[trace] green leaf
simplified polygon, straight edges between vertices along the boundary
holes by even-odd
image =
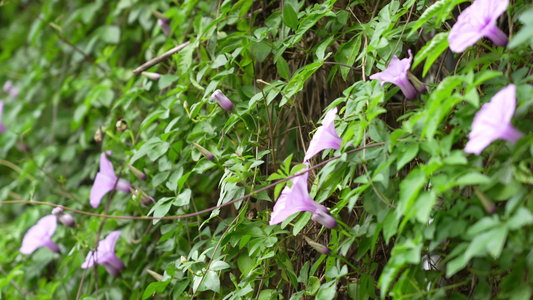
[[[418,153],[419,149],[419,144],[417,143],[408,143],[410,144],[402,145],[398,146],[399,152],[397,162],[397,168],[398,172],[400,170],[408,163],[414,158],[415,158]]]
[[[174,82],[179,79],[179,76],[171,74],[164,74],[166,75],[161,75],[160,80],[159,78],[158,85],[159,89],[164,89],[168,87]]]
[[[426,44],[415,56],[412,68],[413,69],[421,62],[426,59],[426,62],[423,69],[423,76],[425,76],[428,71],[437,58],[448,48],[449,44],[447,39],[449,32],[441,32],[443,33],[436,34],[431,41]]]
[[[296,30],[298,26],[298,18],[297,14],[289,3],[285,3],[283,7],[283,22],[289,27],[294,30]]]
[[[191,192],[192,193],[190,189],[185,189],[176,199],[172,204],[176,206],[184,206],[189,204],[191,196]]]
[[[471,172],[456,179],[455,184],[458,185],[473,185],[486,184],[490,182],[490,178],[478,172],[474,171]]]
[[[285,79],[289,79],[290,77],[290,72],[288,64],[284,58],[280,56],[281,57],[278,57],[276,65],[278,73],[281,77]]]
[[[336,281],[330,281],[320,286],[320,288],[317,294],[315,299],[320,300],[331,300],[335,298],[336,294]]]
[[[170,209],[172,204],[172,199],[173,201],[174,197],[166,197],[157,201],[156,203],[149,212],[148,215],[153,214],[154,217],[162,217],[166,215]],[[160,220],[153,220],[153,225],[157,224]]]
[[[361,36],[356,36],[346,43],[342,44],[339,49],[335,54],[335,61],[349,66],[353,66],[360,48],[361,44]],[[348,73],[352,70],[348,67],[340,66],[341,75],[346,82]]]
[[[109,25],[107,26],[101,27],[100,37],[105,43],[114,44],[118,44],[120,41],[120,36],[121,32],[119,27],[117,26]]]

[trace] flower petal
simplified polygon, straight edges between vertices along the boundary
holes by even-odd
[[[110,177],[100,172],[95,176],[95,181],[91,189],[90,194],[90,203],[93,208],[97,208],[99,205],[103,196],[112,190],[113,190],[114,185],[117,178],[115,177]]]
[[[46,246],[55,252],[58,252],[59,250],[58,246],[51,240],[51,237],[54,233],[57,227],[57,220],[56,216],[52,215],[47,215],[39,220],[35,225],[28,230],[23,239],[21,249],[20,247],[20,252],[24,254],[30,254],[34,252],[38,247]]]

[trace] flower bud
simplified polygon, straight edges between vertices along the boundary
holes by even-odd
[[[126,163],[127,166],[134,175],[138,178],[142,180],[144,180],[146,179],[146,175],[141,171],[136,168],[128,163]]]
[[[94,138],[95,142],[100,143],[102,142],[102,132],[100,127],[99,127],[96,132],[94,136]]]
[[[159,18],[158,22],[157,22],[160,27],[165,35],[168,37],[170,34],[171,31],[168,20],[167,22],[166,22],[160,19]]]
[[[228,111],[232,110],[233,106],[231,100],[224,95],[221,90],[217,90],[212,94],[211,98],[219,104],[224,110]]]
[[[214,155],[211,153],[209,151],[198,144],[194,142],[191,143],[209,160],[213,160],[214,159]]]
[[[121,119],[116,122],[116,127],[117,131],[122,132],[124,132],[127,128],[127,124],[126,120],[122,119]]]
[[[151,11],[154,16],[158,19],[168,23],[169,21],[169,19],[160,12],[151,8],[150,9]]]
[[[141,76],[142,75],[150,79],[155,80],[159,80],[161,76],[161,74],[152,72],[141,72]]]
[[[182,255],[180,259],[182,264],[185,264],[187,261],[187,259],[183,256]]]
[[[422,82],[414,75],[409,71],[407,73],[409,81],[413,84],[414,88],[420,93],[426,92],[426,87],[424,83]]]
[[[56,216],[62,224],[63,223],[65,226],[70,227],[74,227],[75,223],[74,217],[71,215],[66,213],[65,214],[63,209],[60,205],[59,207],[57,207],[52,210],[52,214]]]
[[[138,199],[141,205],[146,206],[147,206],[152,203],[155,203],[155,201],[152,197],[148,195],[137,187],[136,185],[135,188],[130,187],[131,194],[132,192],[132,198],[134,199]]]
[[[151,270],[147,269],[145,270],[151,275],[158,281],[163,281],[163,276]]]
[[[305,241],[318,252],[326,255],[330,253],[330,249],[328,247],[316,242],[315,242],[307,237],[304,236]]]
[[[7,93],[10,91],[13,86],[12,82],[13,81],[9,80],[5,82],[3,87],[3,91]]]

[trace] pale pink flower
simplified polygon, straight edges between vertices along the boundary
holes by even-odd
[[[369,77],[371,79],[377,79],[381,81],[381,88],[387,82],[392,83],[399,87],[407,99],[414,99],[416,95],[416,90],[408,78],[408,73],[411,66],[412,58],[412,53],[410,49],[408,50],[409,58],[405,58],[401,60],[395,55],[392,57],[391,61],[385,70],[381,72],[374,74]]]
[[[4,132],[8,129],[7,128],[2,122],[2,115],[3,111],[4,103],[1,99],[0,101],[0,133]]]
[[[94,183],[90,192],[90,202],[91,206],[95,208],[98,207],[101,201],[102,197],[113,189],[115,185],[115,182],[117,182],[116,189],[123,191],[125,193],[129,193],[131,184],[127,181],[116,177],[113,166],[111,162],[106,158],[106,153],[102,153],[100,163],[100,171],[96,175]],[[113,151],[107,151],[107,154],[111,155]]]
[[[150,79],[155,80],[159,80],[161,76],[161,74],[152,72],[141,72],[141,76],[142,75]]]
[[[308,191],[307,182],[308,174],[305,169],[303,175],[291,179],[292,183],[292,187],[286,186],[283,190],[274,207],[269,224],[273,225],[281,223],[290,216],[296,213],[304,211],[310,212],[313,214],[312,219],[317,222],[331,229],[335,227],[337,223],[335,219],[330,214],[328,210],[322,205],[310,198]]]
[[[339,150],[342,144],[342,139],[338,136],[336,132],[334,123],[335,117],[337,113],[337,108],[335,107],[327,112],[322,122],[322,124],[315,133],[304,158],[304,163],[321,151],[327,149],[332,149]]]
[[[117,240],[121,233],[121,231],[113,231],[104,239],[100,241],[96,251],[90,251],[87,256],[85,261],[81,266],[83,269],[92,268],[95,262],[98,264],[103,266],[111,275],[116,276],[120,276],[120,270],[124,269],[125,265],[124,265],[123,261],[118,258],[115,253],[115,247]]]
[[[11,97],[16,98],[17,98],[20,92],[20,89],[14,86],[12,82],[13,81],[7,80],[9,81],[6,81],[3,87],[3,91],[10,95]]]
[[[51,237],[54,233],[56,229],[57,225],[57,220],[56,216],[52,215],[47,215],[39,220],[36,225],[30,228],[25,235],[22,242],[22,246],[19,251],[24,254],[29,254],[33,253],[36,249],[43,246],[47,247],[54,252],[59,252],[59,248],[57,244],[52,241]]]
[[[74,227],[75,223],[74,217],[71,214],[65,213],[63,207],[59,206],[60,207],[57,207],[52,210],[52,214],[56,216],[62,224],[63,224],[68,227]]]
[[[506,46],[508,41],[507,35],[502,30],[497,27],[496,22],[500,15],[506,11],[509,3],[508,0],[475,0],[472,4],[461,13],[451,30],[448,37],[449,46],[452,51],[457,53],[462,52],[468,47],[474,45],[477,41],[483,37],[489,38],[496,44],[500,46]]]
[[[517,130],[510,122],[515,110],[516,102],[515,94],[516,90],[515,85],[510,84],[494,95],[489,103],[484,104],[480,110],[475,115],[472,125],[472,129],[469,135],[469,140],[465,147],[465,152],[479,155],[484,149],[494,141],[498,139],[503,139],[515,143],[519,138],[523,136],[523,133]]]

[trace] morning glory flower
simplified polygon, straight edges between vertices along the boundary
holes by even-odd
[[[319,127],[315,133],[304,158],[304,163],[321,151],[325,149],[332,149],[339,150],[342,144],[342,139],[338,136],[335,130],[334,122],[337,111],[336,107],[328,111],[322,122],[322,126]]]
[[[484,104],[480,110],[475,115],[472,125],[472,129],[469,135],[469,140],[465,148],[465,152],[478,155],[489,145],[494,141],[498,139],[503,139],[515,143],[519,138],[523,136],[523,133],[517,130],[510,122],[515,110],[516,102],[515,96],[516,90],[515,85],[510,84],[494,95],[489,103]]]
[[[59,252],[59,248],[57,244],[52,241],[51,238],[55,231],[57,226],[57,220],[56,216],[52,215],[47,215],[39,220],[36,225],[30,228],[25,235],[22,242],[22,246],[19,251],[24,254],[29,254],[33,253],[36,249],[43,246],[47,247],[54,252]]]
[[[396,55],[392,57],[391,61],[385,70],[381,72],[374,74],[369,77],[371,79],[377,79],[381,81],[381,87],[383,87],[384,83],[388,82],[392,83],[396,85],[400,88],[407,99],[414,99],[416,95],[416,90],[408,78],[408,73],[411,66],[412,58],[412,53],[410,49],[408,50],[409,58],[405,58],[400,61]]]
[[[337,223],[335,219],[331,216],[329,212],[323,205],[319,204],[309,197],[307,182],[308,174],[305,169],[303,174],[290,180],[293,182],[292,187],[286,186],[283,190],[274,207],[269,224],[273,225],[281,223],[290,216],[296,213],[304,211],[311,212],[313,215],[311,219],[331,229],[335,227]]]
[[[224,110],[228,111],[232,110],[233,105],[230,99],[223,94],[221,90],[217,90],[212,94],[211,98],[219,104]]]
[[[113,231],[103,240],[100,241],[98,246],[96,252],[92,251],[89,252],[84,263],[81,266],[83,269],[92,268],[95,262],[98,264],[103,266],[111,275],[116,276],[120,276],[120,270],[124,269],[125,265],[124,265],[123,261],[118,258],[115,253],[115,245],[117,240],[121,233],[121,231]]]
[[[2,118],[3,108],[4,104],[2,100],[0,100],[0,133],[4,132],[8,129],[7,128],[2,122]]]
[[[106,153],[102,153],[100,163],[100,171],[96,174],[95,181],[92,187],[90,194],[90,202],[91,206],[95,208],[99,206],[100,203],[103,196],[112,190],[115,185],[115,182],[117,182],[116,189],[120,190],[126,193],[130,192],[129,187],[130,189],[131,184],[125,180],[116,178],[118,177],[115,174],[113,166],[106,156]],[[112,151],[107,151],[108,156],[112,154]]]
[[[448,37],[449,46],[452,51],[457,53],[462,52],[468,47],[474,45],[477,41],[483,37],[489,38],[496,44],[500,46],[506,46],[508,41],[507,35],[502,30],[497,27],[496,22],[500,15],[506,11],[508,6],[508,0],[475,0],[472,4],[461,13],[451,30]]]

